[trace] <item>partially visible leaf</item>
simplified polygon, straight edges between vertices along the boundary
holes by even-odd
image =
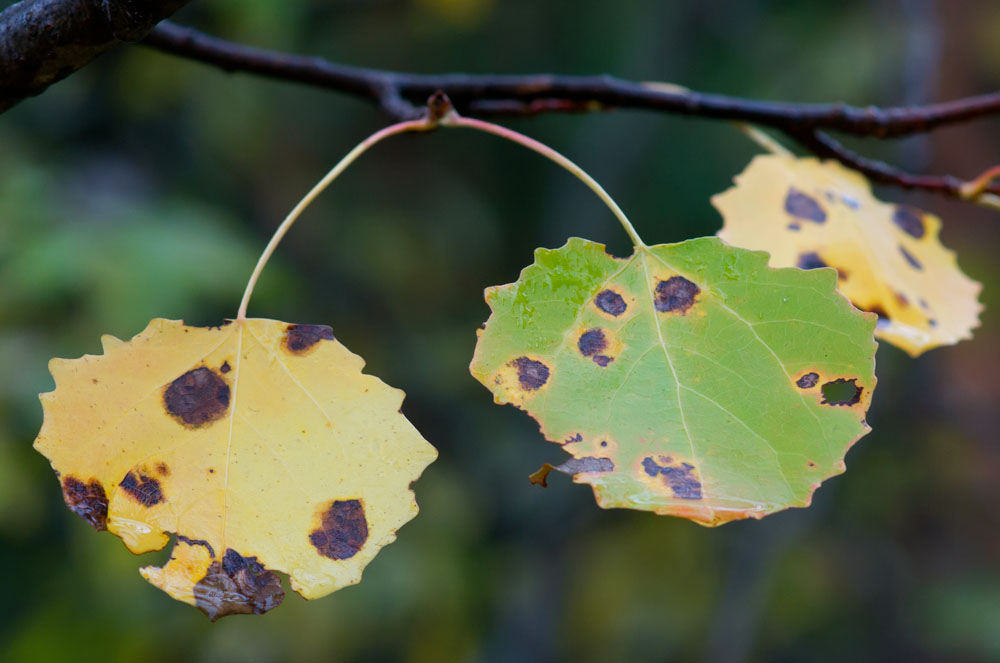
[[[915,356],[931,348],[971,338],[971,330],[979,324],[978,315],[982,308],[977,299],[982,285],[966,277],[957,266],[954,253],[941,245],[938,236],[941,225],[939,218],[911,207],[883,203],[874,197],[865,177],[834,162],[780,155],[756,156],[744,172],[736,177],[736,186],[712,198],[725,220],[718,236],[736,246],[770,252],[772,266],[810,268],[833,266],[839,271],[839,288],[857,307],[880,315],[875,334]]]
[[[748,517],[758,518],[786,507],[809,505],[813,491],[824,479],[844,471],[844,452],[869,430],[864,418],[874,387],[874,315],[860,313],[836,291],[834,270],[768,269],[766,254],[729,247],[714,237],[639,249],[628,259],[613,258],[598,244],[575,238],[558,250],[539,249],[517,282],[486,290],[492,315],[480,335],[470,372],[494,393],[496,402],[514,404],[537,419],[545,436],[573,456],[558,469],[592,485],[602,507],[626,507],[685,517],[710,526]],[[531,480],[542,484],[549,468],[543,468]]]
[[[189,327],[178,321],[157,319],[128,343],[105,335],[103,355],[50,362],[57,389],[41,396],[46,419],[34,446],[50,459],[61,481],[67,505],[96,528],[118,534],[134,554],[161,549],[176,534],[172,555],[165,567],[144,567],[141,574],[174,598],[202,608],[213,620],[231,613],[263,613],[282,602],[281,583],[273,571],[287,572],[293,589],[307,598],[316,598],[359,581],[364,567],[418,511],[410,485],[437,454],[400,413],[403,393],[361,372],[365,362],[335,340],[329,327],[289,324],[267,319],[238,320],[217,328]]]

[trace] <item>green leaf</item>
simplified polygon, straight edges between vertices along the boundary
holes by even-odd
[[[536,418],[546,438],[561,445],[573,457],[558,469],[591,486],[601,507],[626,507],[685,517],[709,525],[768,514],[792,506],[807,506],[820,482],[843,471],[846,449],[870,430],[864,419],[874,386],[875,315],[860,312],[836,291],[836,271],[768,268],[768,254],[730,247],[714,237],[637,249],[629,259],[613,258],[598,244],[574,237],[560,250],[539,249],[516,283],[487,289],[486,298],[493,312],[480,336],[470,371],[494,393],[496,402],[513,404]]]

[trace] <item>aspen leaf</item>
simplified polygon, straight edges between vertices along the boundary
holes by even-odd
[[[316,598],[359,581],[364,567],[418,511],[410,485],[437,454],[399,411],[404,394],[361,372],[365,362],[335,340],[330,328],[260,319],[237,320],[221,327],[201,328],[158,318],[128,343],[105,335],[103,355],[50,361],[57,389],[41,396],[45,421],[34,446],[50,460],[61,481],[67,505],[97,529],[112,531],[136,554],[163,548],[175,534],[171,558],[163,567],[144,567],[141,574],[174,598],[199,607],[213,619],[230,614],[264,612],[279,604],[284,596],[276,570],[288,574],[292,588],[306,598]]]
[[[711,199],[725,219],[719,236],[730,244],[771,253],[771,266],[809,269],[828,266],[838,269],[840,291],[861,309],[878,313],[880,319],[875,334],[915,356],[929,349],[971,338],[971,330],[978,326],[980,284],[968,278],[959,269],[953,252],[942,246],[938,237],[941,226],[939,218],[911,207],[884,203],[875,198],[865,177],[834,162],[780,155],[759,155],[736,179],[736,185]]]
[[[857,311],[837,290],[833,270],[769,269],[766,254],[730,247],[713,237],[637,249],[629,259],[613,258],[598,244],[573,237],[560,250],[537,249],[534,264],[524,269],[518,282],[488,289],[485,297],[493,312],[480,335],[470,370],[494,394],[496,402],[513,404],[536,418],[546,438],[561,445],[572,458],[558,468],[579,482],[591,484],[601,507],[625,507],[684,517],[706,525],[765,515],[792,506],[807,506],[819,482],[844,470],[845,451],[869,430],[864,418],[874,388],[875,316]],[[543,484],[548,467],[531,478]]]

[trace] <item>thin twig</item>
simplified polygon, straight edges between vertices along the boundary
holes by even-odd
[[[238,71],[308,84],[359,96],[381,105],[386,89],[394,89],[402,99],[421,105],[438,89],[446,93],[459,111],[483,114],[535,114],[545,112],[575,112],[613,108],[636,108],[716,119],[737,120],[787,131],[828,130],[860,136],[887,138],[914,134],[984,116],[1000,114],[1000,92],[923,106],[887,108],[849,106],[844,104],[800,104],[746,99],[629,81],[609,76],[564,76],[545,74],[519,76],[456,74],[424,75],[341,65],[318,57],[287,54],[230,42],[164,20],[142,43],[166,52],[217,66],[227,71]]]
[[[969,187],[957,177],[913,174],[853,152],[824,132],[831,131],[880,139],[910,135],[981,117],[1000,115],[1000,92],[924,106],[888,108],[856,107],[840,104],[800,104],[754,100],[702,93],[664,84],[634,82],[607,76],[561,76],[545,74],[520,76],[456,74],[422,75],[344,65],[317,57],[288,54],[229,42],[164,20],[142,43],[162,51],[209,64],[230,72],[243,72],[312,85],[368,99],[398,121],[419,117],[421,104],[438,90],[446,93],[458,111],[473,115],[507,115],[530,116],[545,113],[572,113],[602,111],[619,108],[640,109],[713,119],[726,119],[768,127],[784,133],[817,156],[832,158],[878,182],[968,199]],[[1000,194],[1000,184],[992,184],[983,194]]]

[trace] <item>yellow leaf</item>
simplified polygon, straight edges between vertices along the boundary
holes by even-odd
[[[262,613],[279,604],[284,596],[275,570],[289,574],[292,588],[306,598],[316,598],[359,581],[364,567],[418,511],[410,486],[437,453],[399,412],[404,393],[360,372],[365,362],[334,339],[331,328],[261,319],[237,320],[221,327],[201,328],[158,318],[128,343],[105,335],[103,355],[50,362],[57,389],[41,396],[46,418],[34,446],[49,459],[60,477],[67,505],[97,528],[113,531],[135,554],[160,549],[176,534],[172,555],[166,566],[141,569],[145,578],[177,599],[199,607],[213,619],[233,613]]]
[[[883,203],[873,196],[867,179],[835,162],[781,155],[757,155],[737,178],[735,186],[711,199],[724,218],[724,225],[718,236],[732,245],[771,252],[770,266],[812,268],[831,266],[839,271],[838,289],[859,308],[880,314],[875,335],[916,356],[929,349],[971,338],[971,330],[978,326],[981,307],[977,300],[981,284],[968,278],[958,268],[953,252],[942,246],[938,237],[941,225],[939,218],[911,207]]]

